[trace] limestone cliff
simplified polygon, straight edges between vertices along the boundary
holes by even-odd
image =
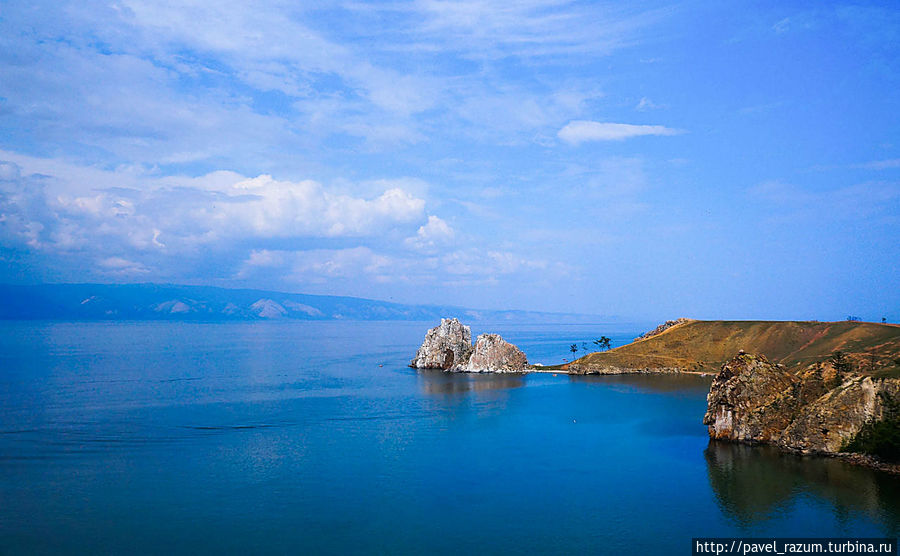
[[[422,344],[411,362],[410,367],[422,369],[438,369],[454,372],[521,372],[527,370],[527,357],[514,345],[504,340],[497,334],[481,334],[472,346],[470,328],[462,324],[456,319],[442,319],[440,325],[428,331]]]
[[[712,384],[708,397],[708,407],[703,421],[708,427],[711,438],[753,443],[764,443],[807,453],[837,453],[858,435],[866,424],[882,418],[885,403],[900,387],[899,379],[880,379],[838,371],[831,362],[817,362],[798,374],[787,371],[784,366],[771,363],[765,357],[741,353],[724,364]]]

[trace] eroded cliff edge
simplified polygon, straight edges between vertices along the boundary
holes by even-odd
[[[439,369],[450,372],[525,372],[528,368],[527,358],[520,349],[496,334],[480,334],[474,344],[471,343],[471,329],[454,318],[444,318],[439,325],[429,330],[409,366],[421,369]]]
[[[898,407],[900,400],[900,379],[867,376],[854,371],[838,358],[814,363],[799,372],[792,372],[783,365],[770,362],[765,356],[741,353],[724,364],[713,382],[707,399],[708,404],[703,423],[708,426],[710,438],[737,442],[767,444],[802,453],[834,454],[872,450],[884,460],[894,454],[897,447],[890,446],[897,439]],[[900,467],[870,459],[861,463],[874,464],[891,471],[900,471]],[[881,430],[880,437],[871,443],[871,432]]]

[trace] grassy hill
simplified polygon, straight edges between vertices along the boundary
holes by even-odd
[[[572,367],[583,372],[596,372],[604,369],[651,370],[674,369],[691,372],[716,372],[723,362],[731,358],[741,350],[751,353],[765,355],[770,361],[782,364],[789,369],[798,369],[829,357],[836,351],[844,351],[859,372],[881,376],[900,376],[900,325],[859,322],[777,321],[703,321],[689,320],[656,334],[609,351],[590,354],[574,362]]]

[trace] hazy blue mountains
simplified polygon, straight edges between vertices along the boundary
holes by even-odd
[[[455,316],[472,321],[564,322],[598,322],[598,316],[518,311],[483,311],[451,306],[410,305],[362,298],[301,294],[249,289],[229,289],[216,287],[150,284],[43,284],[39,285],[0,285],[0,320],[181,320],[214,321],[292,319],[307,320],[434,320],[442,317]]]

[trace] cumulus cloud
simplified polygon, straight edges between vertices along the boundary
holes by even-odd
[[[279,181],[266,174],[236,183],[226,191],[221,204],[198,207],[195,213],[221,228],[222,232],[256,235],[262,237],[287,237],[302,236],[323,237],[368,235],[397,223],[408,223],[420,220],[424,215],[425,201],[414,197],[399,188],[391,188],[372,200],[330,193],[320,183],[310,180],[298,182]]]
[[[63,266],[82,266],[78,261],[94,260],[93,275],[125,278],[144,275],[148,278],[185,276],[192,269],[184,266],[185,258],[219,267],[218,275],[228,275],[227,266],[278,267],[287,264],[281,251],[270,246],[303,243],[309,249],[304,266],[295,258],[290,261],[296,271],[325,276],[340,274],[343,268],[357,268],[361,259],[369,258],[364,268],[376,268],[384,262],[366,243],[402,242],[413,234],[425,244],[433,244],[451,232],[441,218],[425,213],[425,200],[397,186],[408,183],[427,188],[420,180],[386,180],[368,183],[361,187],[370,192],[364,195],[345,193],[313,180],[283,181],[266,174],[250,178],[231,172],[215,172],[199,177],[156,177],[131,169],[116,171],[74,166],[56,161],[18,155],[15,162],[0,162],[4,180],[0,178],[0,247],[68,260]],[[329,242],[355,244],[359,249],[332,259],[315,252],[316,245]]]
[[[560,139],[574,145],[591,141],[618,141],[634,137],[650,135],[666,136],[678,134],[682,131],[659,125],[639,125],[581,120],[575,120],[570,122],[560,130],[557,134]]]
[[[5,181],[1,197],[5,243],[18,236],[30,246],[51,249],[70,249],[110,241],[137,250],[187,247],[229,240],[299,238],[363,237],[385,232],[397,226],[415,225],[425,219],[425,201],[399,188],[390,188],[371,198],[335,193],[314,180],[292,181],[277,180],[268,175],[247,178],[231,173],[216,173],[184,180],[145,178],[141,188],[105,187],[93,188],[71,183],[66,176],[29,175]],[[104,181],[115,182],[115,176],[103,176],[112,172],[99,171]]]
[[[182,280],[197,275],[237,284],[268,284],[283,287],[357,287],[362,283],[425,285],[439,281],[454,285],[495,284],[505,276],[521,272],[550,271],[553,264],[486,243],[480,248],[459,246],[457,231],[440,216],[427,213],[425,200],[403,188],[428,190],[428,184],[417,179],[373,180],[354,185],[343,181],[338,189],[313,180],[280,180],[268,174],[250,177],[222,170],[197,177],[173,176],[157,177],[133,167],[114,170],[77,166],[56,160],[13,155],[14,160],[0,163],[8,179],[0,180],[0,247],[52,259],[54,267],[85,270],[84,263],[94,261],[82,279]]]
[[[419,227],[415,236],[406,239],[405,243],[412,248],[424,251],[430,251],[440,246],[447,244],[454,238],[455,232],[445,221],[434,215],[429,215],[427,223]]]

